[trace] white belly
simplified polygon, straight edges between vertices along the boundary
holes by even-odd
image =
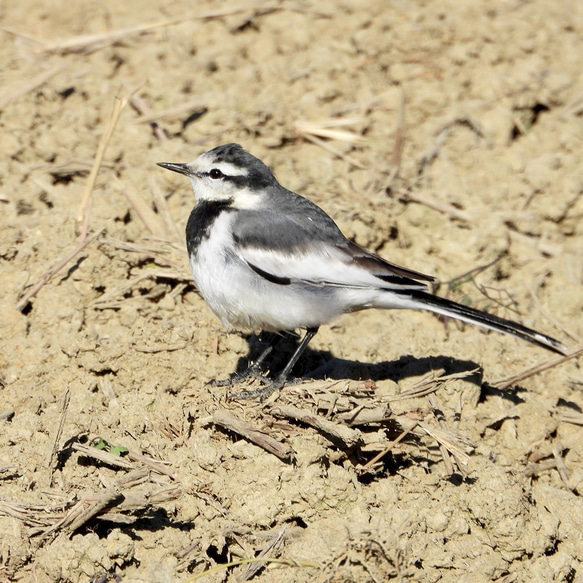
[[[194,280],[201,294],[212,310],[227,328],[248,331],[281,331],[302,328],[317,327],[344,312],[353,309],[356,304],[362,305],[362,290],[355,291],[359,297],[352,299],[350,290],[325,286],[318,286],[299,282],[283,285],[271,282],[257,274],[235,254],[230,229],[231,213],[222,213],[213,225],[211,236],[201,242],[195,257],[191,257],[190,265]]]

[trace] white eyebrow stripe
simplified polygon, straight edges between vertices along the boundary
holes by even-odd
[[[240,167],[228,162],[220,161],[221,162],[214,161],[211,157],[207,158],[202,157],[189,164],[189,167],[195,172],[207,174],[214,168],[219,169],[225,176],[248,176],[248,171],[246,168]]]

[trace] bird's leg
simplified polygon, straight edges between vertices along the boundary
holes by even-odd
[[[309,343],[318,331],[317,327],[313,328],[308,328],[304,337],[283,370],[277,378],[265,386],[259,389],[238,394],[232,396],[231,399],[245,399],[259,397],[261,401],[273,393],[280,390],[285,384],[288,376],[300,357],[306,349]]]
[[[280,383],[282,388],[289,374],[299,359],[306,349],[309,343],[318,331],[317,327],[313,328],[308,328],[304,337],[296,350],[283,370],[275,381],[276,383]]]
[[[231,386],[238,384],[251,376],[258,379],[262,378],[261,371],[261,366],[265,360],[282,339],[282,336],[275,336],[269,343],[267,347],[263,350],[256,360],[252,362],[241,372],[235,372],[230,375],[228,379],[211,380],[207,384],[218,387]]]
[[[259,371],[262,364],[266,358],[270,355],[273,350],[282,340],[282,336],[277,335],[270,341],[268,345],[258,357],[255,361],[251,362],[244,373],[247,373],[246,376],[252,371],[256,373]]]

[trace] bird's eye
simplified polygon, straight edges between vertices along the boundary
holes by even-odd
[[[215,179],[215,180],[224,177],[224,175],[222,171],[216,168],[214,168],[210,170],[209,174],[210,178]]]

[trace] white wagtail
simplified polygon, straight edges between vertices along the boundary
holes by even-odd
[[[229,330],[283,332],[306,329],[306,334],[292,357],[276,380],[261,390],[248,393],[244,396],[264,396],[282,387],[293,367],[321,325],[344,313],[371,308],[404,308],[429,311],[516,336],[556,352],[565,352],[564,346],[553,338],[511,321],[468,307],[429,293],[428,284],[435,282],[435,278],[393,264],[363,249],[345,237],[330,216],[314,203],[280,185],[270,168],[236,144],[226,144],[206,152],[190,163],[158,163],[162,167],[182,174],[190,179],[197,200],[186,227],[186,239],[191,269],[196,286],[212,310]]]

